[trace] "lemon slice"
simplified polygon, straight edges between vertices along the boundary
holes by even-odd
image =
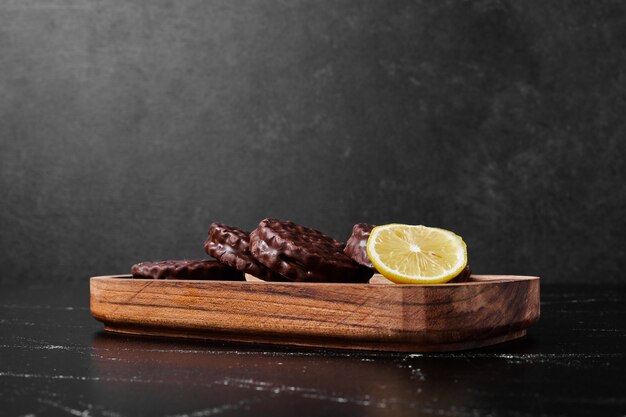
[[[447,230],[419,225],[389,224],[376,227],[372,230],[367,242],[366,248],[368,256],[373,264],[380,273],[388,279],[396,283],[415,284],[433,284],[447,282],[459,274],[467,264],[467,247],[461,237]]]

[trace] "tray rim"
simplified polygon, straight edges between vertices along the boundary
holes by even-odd
[[[156,282],[166,284],[180,283],[195,284],[202,286],[229,285],[261,285],[284,286],[303,286],[307,287],[320,285],[323,286],[346,287],[378,286],[409,288],[448,288],[452,286],[464,286],[487,285],[498,283],[505,283],[509,282],[541,280],[540,276],[528,275],[505,275],[483,274],[472,274],[470,278],[476,278],[480,281],[461,282],[432,284],[401,284],[376,282],[360,283],[341,283],[319,282],[283,282],[251,281],[247,280],[241,281],[211,280],[158,279],[140,278],[134,278],[129,274],[120,274],[118,275],[105,275],[91,276],[89,281],[94,280],[98,281],[111,279],[122,280],[120,279],[136,282]],[[382,277],[382,274],[374,274],[373,278]]]

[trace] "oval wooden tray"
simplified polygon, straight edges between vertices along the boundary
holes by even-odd
[[[470,282],[434,285],[402,285],[386,283],[383,277],[376,276],[367,284],[243,282],[133,279],[128,275],[92,277],[90,283],[90,302],[92,317],[104,323],[106,331],[131,334],[324,347],[348,349],[418,352],[459,350],[491,345],[525,336],[527,328],[539,320],[539,277],[472,275]]]

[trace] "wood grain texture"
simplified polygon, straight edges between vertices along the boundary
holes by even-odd
[[[425,352],[468,349],[502,342],[523,336],[528,328],[539,319],[539,277],[474,275],[468,283],[436,285],[400,285],[384,283],[356,284],[334,284],[203,281],[180,281],[132,279],[128,276],[91,277],[91,312],[94,318],[104,323],[107,331],[158,336],[165,336],[354,349]],[[378,276],[371,282],[384,282]]]

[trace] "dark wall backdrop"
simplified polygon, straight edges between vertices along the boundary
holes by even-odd
[[[470,261],[477,273],[541,274],[545,282],[622,282],[626,226],[625,160],[626,156],[626,1],[354,1],[28,0],[0,1],[0,245],[1,281],[78,281],[96,274],[123,273],[136,261],[203,257],[202,244],[211,221],[220,221],[251,229],[264,216],[288,218],[346,239],[354,222],[427,224],[454,230],[468,242]]]

